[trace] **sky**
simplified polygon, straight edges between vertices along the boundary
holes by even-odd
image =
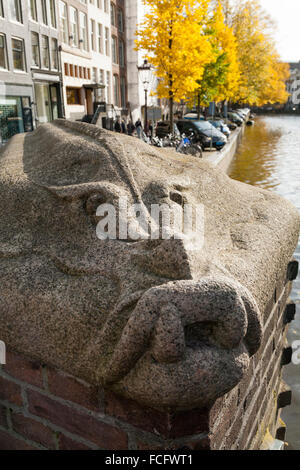
[[[260,0],[262,6],[272,17],[277,23],[277,33],[276,35],[277,47],[282,59],[287,62],[296,62],[300,61],[300,0]]]

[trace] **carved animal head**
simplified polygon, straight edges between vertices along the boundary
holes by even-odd
[[[32,134],[15,136],[2,151],[0,165],[0,336],[10,347],[92,382],[104,385],[121,394],[156,408],[183,409],[205,406],[232,389],[241,379],[249,364],[249,358],[260,346],[261,324],[259,309],[266,300],[266,287],[255,288],[261,276],[258,267],[262,261],[257,244],[264,238],[272,239],[273,197],[264,192],[233,181],[210,165],[193,158],[156,150],[136,139],[102,130],[90,125],[60,120],[40,127]],[[98,206],[105,203],[117,205],[120,196],[126,196],[130,203],[140,203],[148,211],[150,204],[204,204],[204,246],[196,251],[184,240],[99,240],[96,234]]]

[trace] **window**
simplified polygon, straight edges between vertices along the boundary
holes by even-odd
[[[40,67],[40,58],[39,41],[39,37],[38,33],[32,32],[31,35],[32,56],[32,65],[35,67]]]
[[[73,44],[74,46],[78,47],[78,12],[75,8],[71,7],[70,8],[70,27]]]
[[[12,20],[21,23],[23,23],[22,14],[22,9],[21,0],[9,0],[9,4],[10,16]]]
[[[6,39],[5,35],[1,34],[0,35],[0,70],[8,70],[7,55]]]
[[[98,48],[98,52],[101,53],[103,52],[102,39],[102,26],[99,22],[98,25],[97,38]]]
[[[119,42],[119,62],[120,66],[124,67],[125,65],[125,48],[124,43],[121,39]]]
[[[68,36],[68,32],[67,13],[67,7],[65,2],[61,1],[60,1],[59,5],[60,21],[60,25],[62,33],[62,41],[66,44],[68,44],[69,40]]]
[[[69,65],[68,63],[64,63],[64,72],[66,76],[69,76]]]
[[[95,83],[97,83],[97,68],[93,67],[92,70],[92,81]]]
[[[88,50],[87,41],[87,17],[85,13],[80,12],[80,41],[82,44],[82,48],[87,51]]]
[[[108,0],[104,0],[104,12],[107,13],[108,13]]]
[[[37,21],[37,9],[36,0],[29,0],[29,10],[30,18],[35,21]]]
[[[105,88],[100,88],[102,89],[98,89],[98,99],[101,101],[105,101]],[[103,85],[105,85],[104,70],[100,69],[99,70],[99,83]]]
[[[124,32],[124,26],[123,11],[120,9],[118,9],[118,28],[120,32]]]
[[[13,60],[14,70],[19,71],[26,71],[25,64],[25,57],[24,42],[22,39],[12,38],[12,48]]]
[[[90,22],[90,27],[91,31],[90,33],[91,47],[94,52],[96,50],[95,37],[95,20],[91,19]]]
[[[121,93],[121,106],[124,110],[126,107],[126,82],[125,77],[121,77],[120,83]]]
[[[102,9],[102,0],[97,0],[97,7],[100,9]]]
[[[111,24],[112,26],[116,26],[116,9],[115,5],[111,2]]]
[[[50,0],[50,17],[51,25],[53,28],[57,28],[56,15],[55,4],[55,0]]]
[[[110,94],[110,72],[107,72],[106,75],[106,89],[107,95],[106,99],[107,103],[110,103],[111,99]]]
[[[119,80],[118,75],[114,75],[113,78],[113,86],[114,100],[114,104],[115,106],[119,106]]]
[[[117,50],[117,38],[114,36],[112,36],[112,59],[113,63],[117,64],[118,63]]]
[[[57,39],[53,38],[51,40],[51,68],[55,70],[58,70],[58,46]]]
[[[0,17],[4,17],[3,3],[2,0],[0,0]]]
[[[108,57],[109,55],[109,30],[106,26],[105,31],[105,53]]]
[[[41,50],[42,56],[42,68],[44,68],[49,69],[50,67],[49,48],[49,40],[48,36],[43,35],[42,38],[42,52]]]
[[[48,21],[47,8],[47,1],[45,0],[41,0],[41,6],[42,16],[42,20],[43,24],[48,25]]]
[[[67,104],[70,105],[79,105],[81,104],[80,95],[80,89],[78,88],[74,88],[68,87],[66,88],[67,100]]]

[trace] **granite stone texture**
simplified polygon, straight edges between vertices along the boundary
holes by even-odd
[[[209,406],[237,385],[247,371],[250,358],[260,347],[263,322],[262,316],[283,267],[289,263],[298,240],[300,223],[299,214],[290,203],[273,193],[234,181],[208,163],[189,156],[165,154],[134,138],[99,129],[88,124],[59,120],[40,126],[33,134],[16,135],[0,152],[0,337],[10,349],[48,366],[57,368],[93,385],[101,385],[122,396],[159,410],[185,410]],[[129,204],[139,203],[150,221],[150,204],[204,205],[204,243],[199,248],[197,238],[164,240],[134,239],[99,240],[96,233],[98,205],[111,204],[117,208],[120,196],[127,197]]]

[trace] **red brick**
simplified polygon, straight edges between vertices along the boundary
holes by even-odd
[[[91,448],[82,443],[74,441],[65,435],[61,434],[59,437],[59,449],[62,450],[91,450]]]
[[[137,450],[146,450],[159,451],[166,450],[166,445],[165,445],[162,443],[152,443],[152,444],[148,441],[144,442],[139,440],[137,444]]]
[[[39,363],[29,360],[23,357],[12,352],[7,352],[6,363],[4,367],[5,372],[10,375],[24,382],[43,388],[42,367]]]
[[[140,407],[136,402],[128,399],[120,398],[112,393],[106,391],[105,396],[105,414],[115,417],[141,429],[156,434],[167,436],[169,429],[169,415],[166,413],[162,413],[153,409]]]
[[[21,387],[17,384],[0,376],[0,400],[9,401],[7,402],[21,406],[22,404]]]
[[[0,426],[5,427],[7,427],[7,419],[6,417],[7,413],[7,409],[5,407],[1,406],[0,407]]]
[[[118,397],[112,393],[106,391],[105,398],[105,410],[106,414],[115,417],[139,428],[150,432],[157,435],[161,435],[167,438],[173,438],[187,436],[200,433],[208,430],[209,424],[209,410],[195,410],[182,412],[174,414],[163,413],[149,408],[140,407],[136,402]]]
[[[188,436],[205,432],[209,432],[210,428],[209,415],[209,410],[204,409],[202,410],[191,410],[174,414],[170,418],[170,429],[168,437],[173,438]]]
[[[55,449],[55,436],[54,431],[49,428],[41,423],[35,420],[13,412],[12,417],[12,423],[14,431],[19,434],[22,435],[30,440],[38,443],[42,445],[48,449]]]
[[[24,441],[13,436],[7,432],[3,431],[0,430],[0,450],[36,450],[36,448],[31,446]]]
[[[74,434],[82,437],[98,445],[101,449],[114,450],[122,450],[127,449],[127,436],[125,432],[120,429],[105,423],[84,412],[80,412],[74,408],[60,403],[32,390],[28,392],[29,409],[32,414],[42,417]]]
[[[99,391],[98,387],[95,387],[77,380],[77,379],[67,375],[62,372],[57,371],[53,369],[48,369],[48,381],[49,389],[52,394],[60,397],[72,402],[74,402],[86,408],[94,410],[99,412]]]

